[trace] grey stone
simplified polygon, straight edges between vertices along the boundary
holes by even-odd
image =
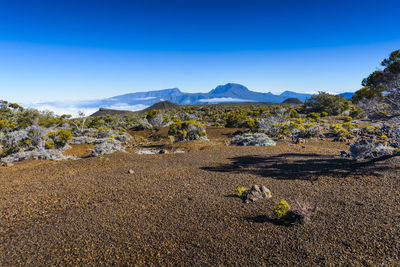
[[[245,196],[245,201],[246,203],[253,202],[263,199],[268,199],[272,197],[270,190],[267,187],[263,186],[253,185],[250,190],[249,190]]]
[[[241,146],[275,146],[276,144],[273,140],[263,133],[258,133],[250,134],[252,133],[247,133],[242,135],[234,136],[231,141],[231,144]]]

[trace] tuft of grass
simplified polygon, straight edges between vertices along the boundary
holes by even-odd
[[[240,198],[242,198],[247,195],[248,189],[248,188],[241,186],[243,187],[239,187],[235,190],[237,190],[237,196]]]

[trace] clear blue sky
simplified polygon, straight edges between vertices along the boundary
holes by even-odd
[[[336,92],[353,91],[359,89],[361,80],[379,66],[380,61],[392,51],[400,48],[400,1],[336,0],[314,1],[288,0],[274,1],[242,0],[186,1],[120,0],[57,0],[41,1],[0,0],[0,99],[15,101],[37,101],[103,98],[125,93],[177,87],[186,92],[206,92],[220,84],[231,82],[241,83],[250,89],[263,92],[280,92],[286,90],[302,92],[325,91]]]

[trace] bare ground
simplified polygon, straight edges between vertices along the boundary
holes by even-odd
[[[75,161],[54,162],[44,161],[29,161],[18,163],[14,167],[0,168],[0,265],[63,265],[67,264],[170,265],[289,265],[374,264],[395,265],[400,264],[400,157],[371,162],[359,163],[337,157],[339,151],[346,149],[346,144],[320,140],[310,141],[303,145],[289,145],[281,142],[275,147],[234,147],[224,145],[233,130],[210,130],[210,142],[195,142],[167,145],[161,130],[154,143],[145,145],[137,143],[126,153],[116,153],[99,158],[86,158]],[[280,226],[272,216],[272,208],[282,197],[295,208],[298,203],[319,206],[309,224],[292,227]],[[272,191],[273,199],[246,204],[233,195],[238,186],[249,187],[253,184],[265,185]],[[185,154],[138,155],[134,151],[150,148],[183,149]],[[77,153],[87,154],[88,147],[80,147]],[[145,135],[142,131],[137,138]],[[128,173],[131,168],[135,173]]]

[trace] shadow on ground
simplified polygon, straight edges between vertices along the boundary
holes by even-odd
[[[253,155],[230,158],[232,163],[213,167],[202,167],[203,170],[218,172],[227,172],[248,173],[278,179],[290,179],[315,180],[322,175],[337,177],[346,177],[350,175],[373,175],[378,176],[383,171],[398,171],[400,168],[398,165],[388,163],[386,160],[391,157],[383,157],[367,161],[359,162],[346,158],[338,158],[333,156],[321,155],[317,154],[287,153],[269,157],[255,156]]]
[[[259,216],[247,217],[245,218],[247,222],[256,223],[264,223],[268,222],[273,224],[275,225],[284,226],[288,227],[293,225],[285,224],[282,220],[275,218],[271,218],[265,215],[257,215]]]

